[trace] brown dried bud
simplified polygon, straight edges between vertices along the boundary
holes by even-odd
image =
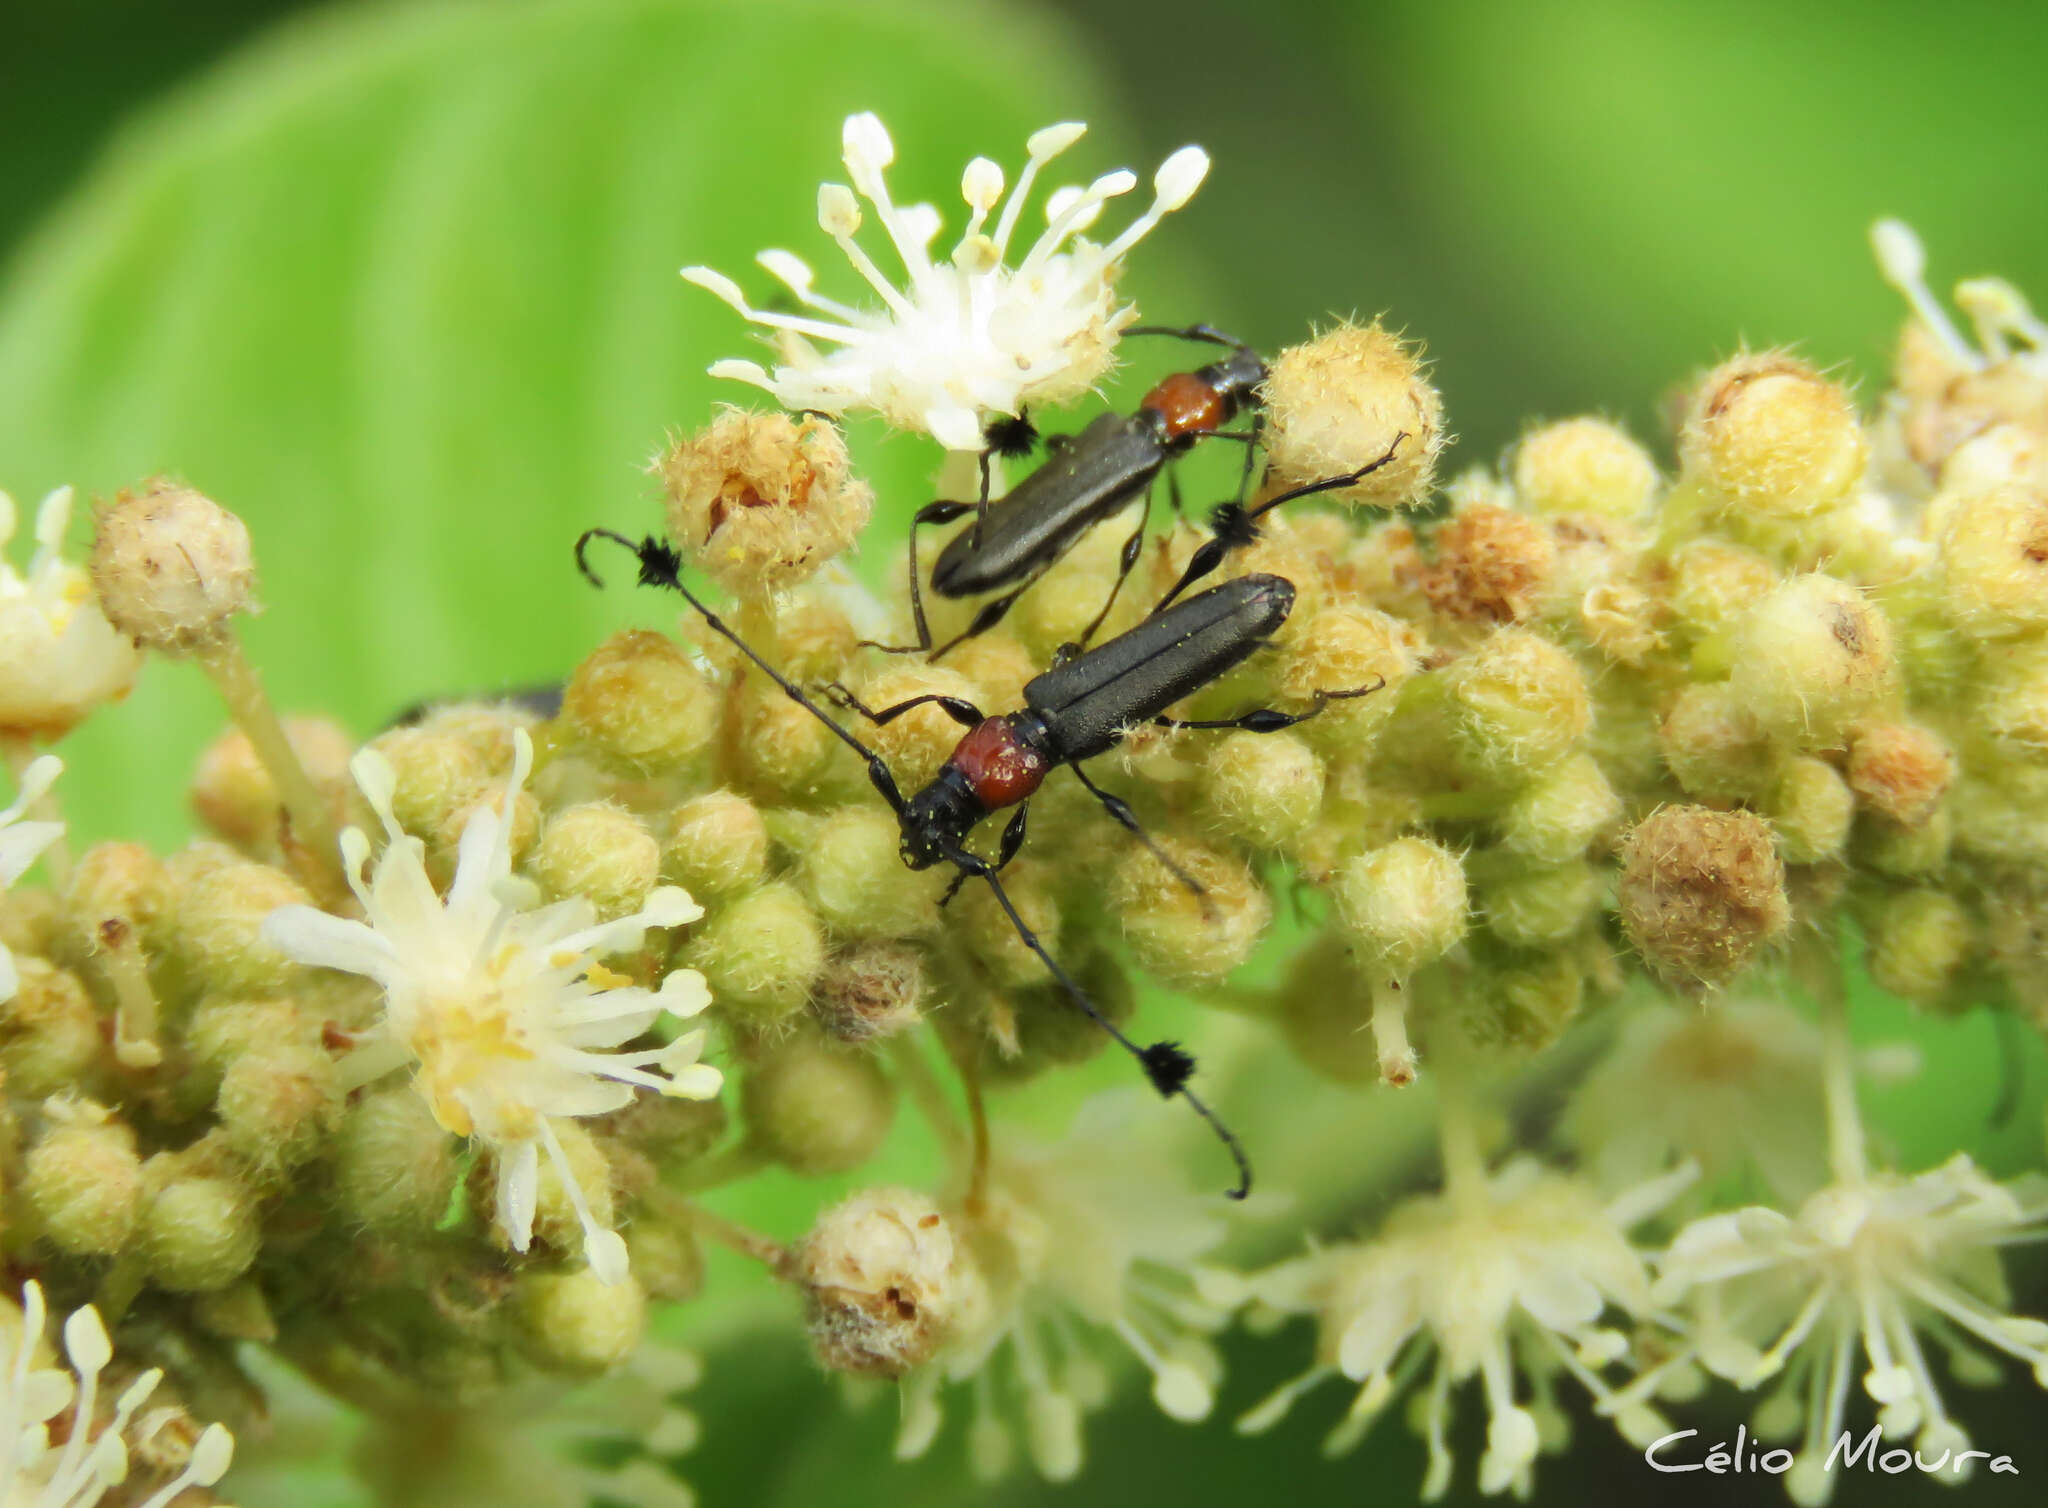
[[[931,1358],[946,1339],[960,1287],[961,1274],[952,1231],[935,1205],[925,1196],[905,1189],[885,1188],[859,1192],[823,1213],[795,1253],[795,1274],[807,1297],[809,1334],[820,1363],[831,1370],[896,1379]]]
[[[1676,982],[1694,982],[1711,987],[1727,983],[1759,949],[1785,933],[1790,917],[1785,870],[1768,823],[1751,812],[1719,812],[1699,806],[1667,806],[1651,814],[1623,838],[1617,895],[1622,923],[1632,943],[1656,972]]]
[[[1929,820],[1954,777],[1954,761],[1942,740],[1928,728],[1908,723],[1871,723],[1854,731],[1848,754],[1847,779],[1863,805],[1907,828],[1918,828]]]
[[[812,1008],[824,1030],[841,1041],[860,1042],[893,1036],[916,1025],[921,1018],[920,1003],[927,987],[922,955],[913,947],[899,942],[877,941],[858,944],[830,960],[814,986]]]
[[[1436,558],[1421,582],[1433,608],[1447,616],[1475,622],[1520,622],[1536,614],[1548,595],[1557,563],[1557,544],[1549,528],[1532,517],[1488,503],[1464,508],[1439,525],[1432,536]]]
[[[249,607],[255,581],[249,532],[239,518],[195,490],[158,478],[137,495],[124,493],[99,512],[90,565],[94,587],[109,623],[140,645],[177,654],[213,639],[230,617]]]

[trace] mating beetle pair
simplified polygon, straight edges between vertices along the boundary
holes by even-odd
[[[1172,1041],[1140,1046],[1108,1019],[1023,920],[998,876],[1024,843],[1029,800],[1055,768],[1066,765],[1105,809],[1199,895],[1202,888],[1149,839],[1129,805],[1090,779],[1083,762],[1110,750],[1136,725],[1276,732],[1317,715],[1330,700],[1367,695],[1376,685],[1319,691],[1305,713],[1260,709],[1228,719],[1187,721],[1169,718],[1166,710],[1238,666],[1282,627],[1294,604],[1295,585],[1280,576],[1253,573],[1180,601],[1186,587],[1215,569],[1230,549],[1254,538],[1256,515],[1292,498],[1348,485],[1393,460],[1403,435],[1378,460],[1356,471],[1284,492],[1251,510],[1227,503],[1214,514],[1214,531],[1153,613],[1130,630],[1092,649],[1078,648],[1024,686],[1020,711],[991,717],[963,698],[929,693],[883,708],[868,708],[842,687],[830,688],[841,705],[880,726],[924,705],[935,706],[967,730],[931,782],[906,798],[881,755],[759,654],[682,582],[680,553],[656,538],[634,541],[607,529],[589,529],[575,547],[579,568],[597,586],[585,552],[595,538],[619,543],[636,555],[640,583],[676,591],[722,637],[864,760],[869,780],[899,819],[903,861],[915,870],[951,863],[957,874],[948,898],[969,878],[984,881],[1016,931],[1072,1003],[1136,1058],[1162,1096],[1180,1095],[1211,1125],[1238,1163],[1237,1199],[1250,1191],[1251,1166],[1238,1139],[1189,1087],[1194,1060]],[[1104,416],[1057,450],[1053,460],[996,503],[935,502],[917,515],[918,524],[937,524],[976,510],[976,523],[952,540],[933,571],[933,589],[958,597],[1011,587],[979,612],[966,632],[933,655],[993,626],[1032,583],[1093,527],[1145,491],[1167,462],[1254,401],[1265,363],[1241,344],[1199,325],[1178,333],[1231,346],[1229,358],[1159,383],[1132,417]],[[992,862],[967,847],[970,832],[996,811],[1013,809]],[[1124,547],[1116,587],[1087,632],[1099,627],[1139,555],[1143,519]],[[911,542],[913,612],[921,650],[932,647],[919,593],[914,524]],[[984,483],[990,456],[1017,436],[998,432],[983,457]]]

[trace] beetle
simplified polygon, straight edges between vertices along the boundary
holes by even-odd
[[[1094,783],[1081,763],[1111,749],[1138,723],[1185,729],[1241,729],[1258,733],[1280,732],[1318,714],[1329,701],[1370,694],[1385,684],[1316,693],[1311,708],[1300,714],[1262,708],[1228,719],[1181,720],[1164,711],[1244,661],[1285,624],[1296,589],[1283,577],[1258,574],[1238,577],[1148,618],[1122,635],[1064,661],[1025,684],[1022,710],[991,717],[965,698],[926,693],[881,709],[869,709],[840,688],[843,704],[880,726],[920,706],[935,706],[967,730],[932,781],[906,798],[884,759],[760,655],[681,581],[681,555],[653,536],[638,542],[608,529],[590,529],[577,540],[576,562],[588,581],[603,585],[585,558],[590,542],[602,538],[634,552],[641,584],[674,590],[790,699],[807,710],[864,761],[869,780],[900,822],[902,861],[918,871],[949,862],[958,872],[953,890],[970,878],[984,881],[1025,946],[1042,962],[1067,998],[1141,1064],[1155,1090],[1165,1097],[1180,1095],[1211,1126],[1236,1160],[1240,1181],[1230,1196],[1243,1199],[1251,1185],[1251,1163],[1235,1135],[1189,1087],[1195,1060],[1174,1042],[1139,1045],[1106,1017],[1024,921],[998,877],[1025,842],[1029,799],[1056,768],[1066,765],[1112,817],[1173,868],[1126,802]],[[994,812],[1011,808],[993,863],[967,848],[969,833]],[[1175,866],[1176,874],[1199,893],[1200,887]]]

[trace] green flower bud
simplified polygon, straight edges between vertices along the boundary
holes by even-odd
[[[1567,651],[1534,631],[1506,627],[1489,636],[1470,653],[1442,671],[1452,719],[1452,734],[1461,754],[1481,773],[1494,777],[1520,778],[1539,772],[1574,750],[1591,725],[1591,701],[1583,673]]]
[[[140,843],[96,843],[77,859],[63,899],[66,957],[78,961],[103,949],[126,946],[137,932],[146,931],[155,923],[165,901],[166,873],[164,863]]]
[[[1731,688],[1755,723],[1771,739],[1808,748],[1844,747],[1849,726],[1895,689],[1897,666],[1890,626],[1882,611],[1855,588],[1825,575],[1811,574],[1792,578],[1763,599],[1741,621],[1733,635]]]
[[[624,809],[605,802],[590,802],[564,808],[552,815],[529,861],[531,871],[552,900],[581,895],[593,903],[601,920],[610,920],[638,911],[659,878],[660,853],[658,845],[639,818]]]
[[[274,781],[241,728],[230,727],[203,751],[188,793],[195,814],[221,839],[249,853],[273,853],[278,842],[282,803]],[[333,815],[341,817],[346,807],[347,767],[357,743],[339,723],[325,717],[294,717],[283,720],[287,741],[316,786],[332,798]]]
[[[19,984],[13,999],[0,1003],[0,1061],[9,1094],[32,1099],[77,1089],[103,1061],[106,1047],[98,1014],[85,988],[76,976],[43,959],[19,953],[13,956]]]
[[[232,1341],[249,1341],[265,1345],[274,1343],[278,1337],[277,1323],[258,1281],[245,1278],[224,1289],[196,1296],[191,1303],[194,1316],[203,1329],[213,1335]]]
[[[1291,1052],[1300,1063],[1321,1077],[1340,1083],[1377,1082],[1381,1071],[1377,1041],[1367,1029],[1372,1011],[1371,988],[1360,976],[1349,944],[1340,933],[1330,932],[1312,938],[1291,960],[1276,1000],[1279,1023]]]
[[[1581,959],[1568,947],[1534,953],[1489,951],[1479,967],[1465,977],[1452,976],[1440,982],[1438,987],[1456,992],[1440,1004],[1455,1016],[1463,1035],[1477,1046],[1537,1053],[1555,1043],[1581,1010],[1587,978]]]
[[[492,778],[489,762],[472,742],[454,734],[423,727],[400,727],[382,733],[369,744],[385,757],[395,776],[392,800],[393,812],[406,831],[418,835],[435,834],[447,826],[455,813],[466,808]]]
[[[1290,733],[1266,735],[1238,731],[1219,741],[1211,753],[1205,769],[1205,790],[1209,803],[1207,815],[1226,833],[1261,848],[1278,849],[1306,830],[1320,812],[1325,778],[1323,762],[1303,739]]]
[[[1868,965],[1872,981],[1893,994],[1924,1003],[1937,1002],[1978,945],[1976,930],[1966,909],[1954,897],[1933,888],[1915,888],[1889,897],[1868,925],[1869,944]]]
[[[759,1026],[780,1021],[803,1007],[825,960],[825,942],[817,917],[792,885],[774,881],[735,901],[700,925],[683,950],[682,961],[704,974],[715,1002],[728,1014]]]
[[[1596,760],[1587,753],[1570,754],[1522,788],[1493,820],[1501,849],[1540,866],[1556,866],[1583,853],[1622,819],[1622,803]]]
[[[256,1204],[250,1193],[228,1178],[209,1176],[174,1177],[154,1194],[144,1211],[140,1233],[141,1252],[154,1283],[171,1292],[205,1292],[227,1287],[249,1268],[258,1254],[260,1239]]]
[[[901,831],[892,814],[871,801],[832,812],[811,837],[802,856],[807,891],[825,925],[839,935],[856,938],[906,937],[934,929],[941,915],[938,906],[948,875],[936,869],[917,872],[906,869],[900,860]]]
[[[577,735],[619,763],[636,770],[654,771],[675,768],[705,747],[718,727],[717,697],[685,649],[658,633],[632,629],[609,638],[576,668],[564,692],[562,718]]]
[[[735,726],[731,737],[735,776],[746,789],[772,802],[809,798],[828,774],[832,759],[842,746],[815,716],[797,704],[761,675],[745,675],[732,695],[729,714]]]
[[[722,1099],[692,1100],[644,1093],[601,1121],[609,1142],[643,1154],[667,1168],[681,1167],[711,1152],[724,1138],[728,1127],[729,1113]]]
[[[1983,639],[2035,633],[2048,626],[2048,496],[2033,486],[2007,484],[1951,500],[1939,499],[1930,512],[1937,520],[1936,535],[1945,603],[1950,618],[1963,632]]]
[[[1272,901],[1249,868],[1236,858],[1182,839],[1168,837],[1154,840],[1171,861],[1202,889],[1199,895],[1146,848],[1133,847],[1118,866],[1110,886],[1109,903],[1121,922],[1126,943],[1140,967],[1167,984],[1187,986],[1216,982],[1246,961],[1272,919]]]
[[[169,948],[203,989],[233,994],[259,994],[278,989],[300,976],[301,968],[260,936],[264,919],[280,906],[309,904],[309,897],[296,881],[278,869],[245,860],[210,845],[197,845],[172,859],[168,866],[167,901],[161,929]]]
[[[1667,603],[1674,616],[1698,639],[1726,631],[1777,584],[1778,572],[1767,559],[1755,551],[1716,539],[1691,540],[1672,552],[1667,564]]]
[[[1857,823],[1852,836],[1854,859],[1874,872],[1903,880],[1933,876],[1948,865],[1956,828],[1954,815],[1946,805],[1940,805],[1918,827],[1908,827],[1872,814]]]
[[[1653,813],[1628,833],[1621,845],[1622,868],[1617,889],[1621,920],[1629,939],[1654,971],[1675,982],[1719,986],[1734,977],[1759,949],[1783,936],[1791,920],[1785,870],[1766,822],[1750,812],[1719,812],[1696,806],[1667,806]]]
[[[1464,936],[1467,922],[1467,896],[1463,866],[1457,855],[1441,844],[1418,837],[1405,837],[1351,859],[1336,880],[1336,901],[1341,918],[1359,945],[1360,963],[1370,971],[1400,981],[1442,956]]]
[[[313,1045],[285,1045],[238,1056],[223,1073],[215,1109],[230,1145],[255,1167],[266,1172],[281,1172],[303,1163],[319,1149],[340,1118],[343,1096],[335,1061],[327,1052]]]
[[[705,1266],[701,1249],[692,1232],[669,1224],[641,1218],[625,1233],[632,1276],[650,1300],[661,1302],[687,1302],[698,1296],[704,1286]]]
[[[718,899],[758,886],[767,872],[768,834],[759,810],[742,796],[722,790],[701,795],[676,807],[669,817],[668,837],[661,850],[661,878],[688,890],[696,898]]]
[[[806,1297],[808,1330],[817,1359],[827,1369],[859,1375],[896,1379],[931,1359],[947,1339],[961,1278],[953,1234],[939,1209],[925,1196],[899,1187],[861,1191],[822,1213],[795,1253],[795,1276]]]
[[[1868,457],[1862,427],[1848,392],[1805,363],[1781,354],[1739,355],[1710,372],[1696,389],[1679,443],[1684,476],[1733,513],[1775,521],[1807,518],[1842,501],[1861,477]]]
[[[1528,432],[1516,446],[1511,467],[1514,489],[1523,506],[1539,514],[1588,513],[1607,518],[1639,518],[1648,510],[1662,482],[1655,463],[1647,451],[1617,425],[1599,418],[1581,417],[1546,425]]]
[[[95,1102],[57,1099],[47,1103],[50,1126],[26,1157],[21,1191],[37,1217],[44,1235],[60,1249],[76,1256],[110,1256],[124,1249],[133,1234],[143,1204],[143,1175],[132,1129]]]
[[[426,1102],[409,1084],[364,1090],[348,1107],[335,1137],[332,1156],[335,1194],[342,1213],[350,1220],[375,1230],[424,1233],[432,1229],[447,1210],[458,1172],[457,1142],[437,1125]]]
[[[1726,681],[1687,684],[1673,700],[1657,728],[1657,747],[1665,766],[1686,793],[1705,800],[1732,801],[1755,798],[1768,790],[1778,771],[1777,752],[1750,715],[1750,710],[1736,687]]]
[[[1855,798],[1846,781],[1831,764],[1808,755],[1787,760],[1763,809],[1776,834],[1781,855],[1789,864],[1811,864],[1839,857],[1846,846],[1854,814]]]
[[[980,1055],[981,1071],[992,1082],[1021,1082],[1048,1068],[1085,1063],[1103,1051],[1109,1040],[1096,1023],[1075,1007],[1063,990],[1047,980],[1041,963],[1037,981],[998,995],[971,979],[953,998],[969,1006],[966,1011],[939,1011],[932,1018],[942,1029],[956,1033],[976,1031],[968,1045]],[[1135,1011],[1135,993],[1129,976],[1106,951],[1092,947],[1077,957],[1063,956],[1063,965],[1106,1020],[1122,1026]]]
[[[638,1346],[646,1330],[646,1295],[633,1275],[611,1284],[586,1270],[567,1273],[528,1273],[520,1277],[517,1308],[528,1355],[546,1372],[568,1376],[596,1376],[624,1363]]]
[[[1559,866],[1492,879],[1479,887],[1478,907],[1490,931],[1501,941],[1516,947],[1535,948],[1562,940],[1578,930],[1595,914],[1605,890],[1599,873],[1582,861]]]
[[[895,1036],[915,1026],[922,1018],[920,1005],[927,989],[923,957],[913,946],[887,941],[860,943],[835,956],[826,966],[815,989],[811,1007],[821,1027],[838,1041],[858,1043]]]
[[[944,935],[966,947],[1002,987],[1032,989],[1044,982],[1044,964],[1024,944],[1015,929],[983,884],[965,887],[949,908],[950,916]],[[1064,914],[1055,889],[1061,882],[1048,866],[1025,856],[1004,871],[1003,884],[1020,917],[1048,950],[1059,956]]]
[[[891,1127],[894,1111],[894,1087],[870,1057],[800,1037],[781,1044],[745,1075],[740,1108],[751,1139],[777,1160],[802,1176],[814,1176],[851,1171],[873,1157]]]
[[[1994,654],[1987,655],[1977,687],[1972,725],[1990,738],[1995,752],[2007,758],[2037,762],[2048,756],[2048,639],[2028,639],[2000,646]]]

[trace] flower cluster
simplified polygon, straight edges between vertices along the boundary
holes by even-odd
[[[1931,1458],[1969,1447],[1932,1355],[1963,1381],[2015,1364],[2048,1384],[2048,1323],[2009,1312],[2003,1251],[2048,1229],[2048,1193],[1955,1157],[1932,1169],[1887,1166],[1864,1131],[1849,968],[1928,1011],[2048,1020],[2048,332],[2005,283],[1964,284],[1967,340],[1928,289],[1910,232],[1879,227],[1880,262],[1912,307],[1890,391],[1868,412],[1836,377],[1785,351],[1743,352],[1692,379],[1667,456],[1603,418],[1534,424],[1501,463],[1436,482],[1449,432],[1418,349],[1380,324],[1325,328],[1267,360],[1245,496],[1215,519],[1086,534],[1000,614],[980,601],[863,592],[843,570],[875,501],[832,415],[865,408],[961,457],[1097,384],[1135,312],[1114,290],[1123,255],[1196,191],[1208,159],[1187,147],[1159,168],[1152,207],[1104,245],[1083,236],[1129,173],[1052,194],[1045,233],[1013,255],[1034,184],[1081,128],[1040,131],[1014,189],[986,159],[967,167],[963,238],[937,259],[938,212],[890,199],[887,131],[855,115],[818,215],[880,304],[837,303],[789,253],[761,257],[806,313],[762,311],[718,273],[688,273],[778,338],[776,367],[718,362],[789,411],[724,411],[658,458],[672,559],[731,604],[717,620],[671,596],[587,654],[555,696],[440,703],[360,741],[324,719],[279,720],[237,636],[256,581],[249,531],[193,487],[155,480],[98,509],[89,569],[61,558],[69,494],[46,501],[28,574],[0,568],[0,720],[19,795],[0,819],[0,1234],[54,1294],[95,1297],[64,1326],[69,1376],[41,1369],[42,1294],[23,1291],[12,1501],[92,1503],[127,1478],[150,1507],[209,1490],[227,1468],[226,1430],[142,1406],[155,1387],[249,1411],[195,1359],[263,1345],[366,1416],[378,1459],[435,1463],[377,1485],[387,1502],[680,1503],[696,1362],[649,1341],[651,1315],[700,1296],[710,1243],[754,1261],[826,1369],[900,1386],[899,1457],[922,1456],[964,1402],[966,1459],[987,1476],[1020,1459],[1054,1481],[1083,1469],[1087,1418],[1131,1374],[1173,1420],[1275,1430],[1317,1383],[1341,1376],[1356,1390],[1324,1444],[1347,1451],[1400,1402],[1428,1446],[1424,1496],[1450,1490],[1462,1396],[1484,1407],[1479,1489],[1527,1495],[1541,1455],[1567,1447],[1569,1394],[1640,1449],[1715,1385],[1753,1391],[1797,1502],[1826,1499],[1828,1447],[1861,1418]],[[999,715],[1076,642],[1130,631],[1200,563],[1203,587],[1258,572],[1293,587],[1271,641],[1072,777],[1051,771],[1017,852],[976,831],[1005,891],[902,863],[905,832],[856,746],[870,746],[904,793],[927,787],[960,745],[965,704]],[[232,720],[192,783],[205,836],[176,851],[63,843],[50,743],[126,689],[142,652],[192,660]],[[1148,985],[1177,997],[1205,1095],[1293,1204],[1232,1206],[1182,1166],[1172,1110],[1141,1099],[1092,1103],[1048,1149],[1011,1112],[1106,1046],[1046,958],[1120,1030]],[[1317,1080],[1359,1118],[1306,1168],[1268,1159],[1257,1088]],[[1313,1320],[1311,1360],[1265,1403],[1234,1396],[1215,1337],[1241,1318],[1266,1331]],[[803,1229],[753,1230],[722,1198],[766,1173],[819,1190]],[[923,1189],[864,1176],[910,1104],[947,1164]],[[1366,1121],[1434,1109],[1443,1178],[1423,1191]],[[1502,1113],[1532,1071],[1570,1100],[1553,1134],[1524,1134]],[[864,200],[905,265],[900,287],[859,246]],[[1299,940],[1271,973],[1252,958],[1291,906]],[[1377,1229],[1325,1229],[1331,1211],[1377,1205]],[[1264,1239],[1263,1266],[1236,1270],[1231,1242]],[[888,653],[927,625],[943,656]],[[1240,1018],[1220,1053],[1201,1008]]]

